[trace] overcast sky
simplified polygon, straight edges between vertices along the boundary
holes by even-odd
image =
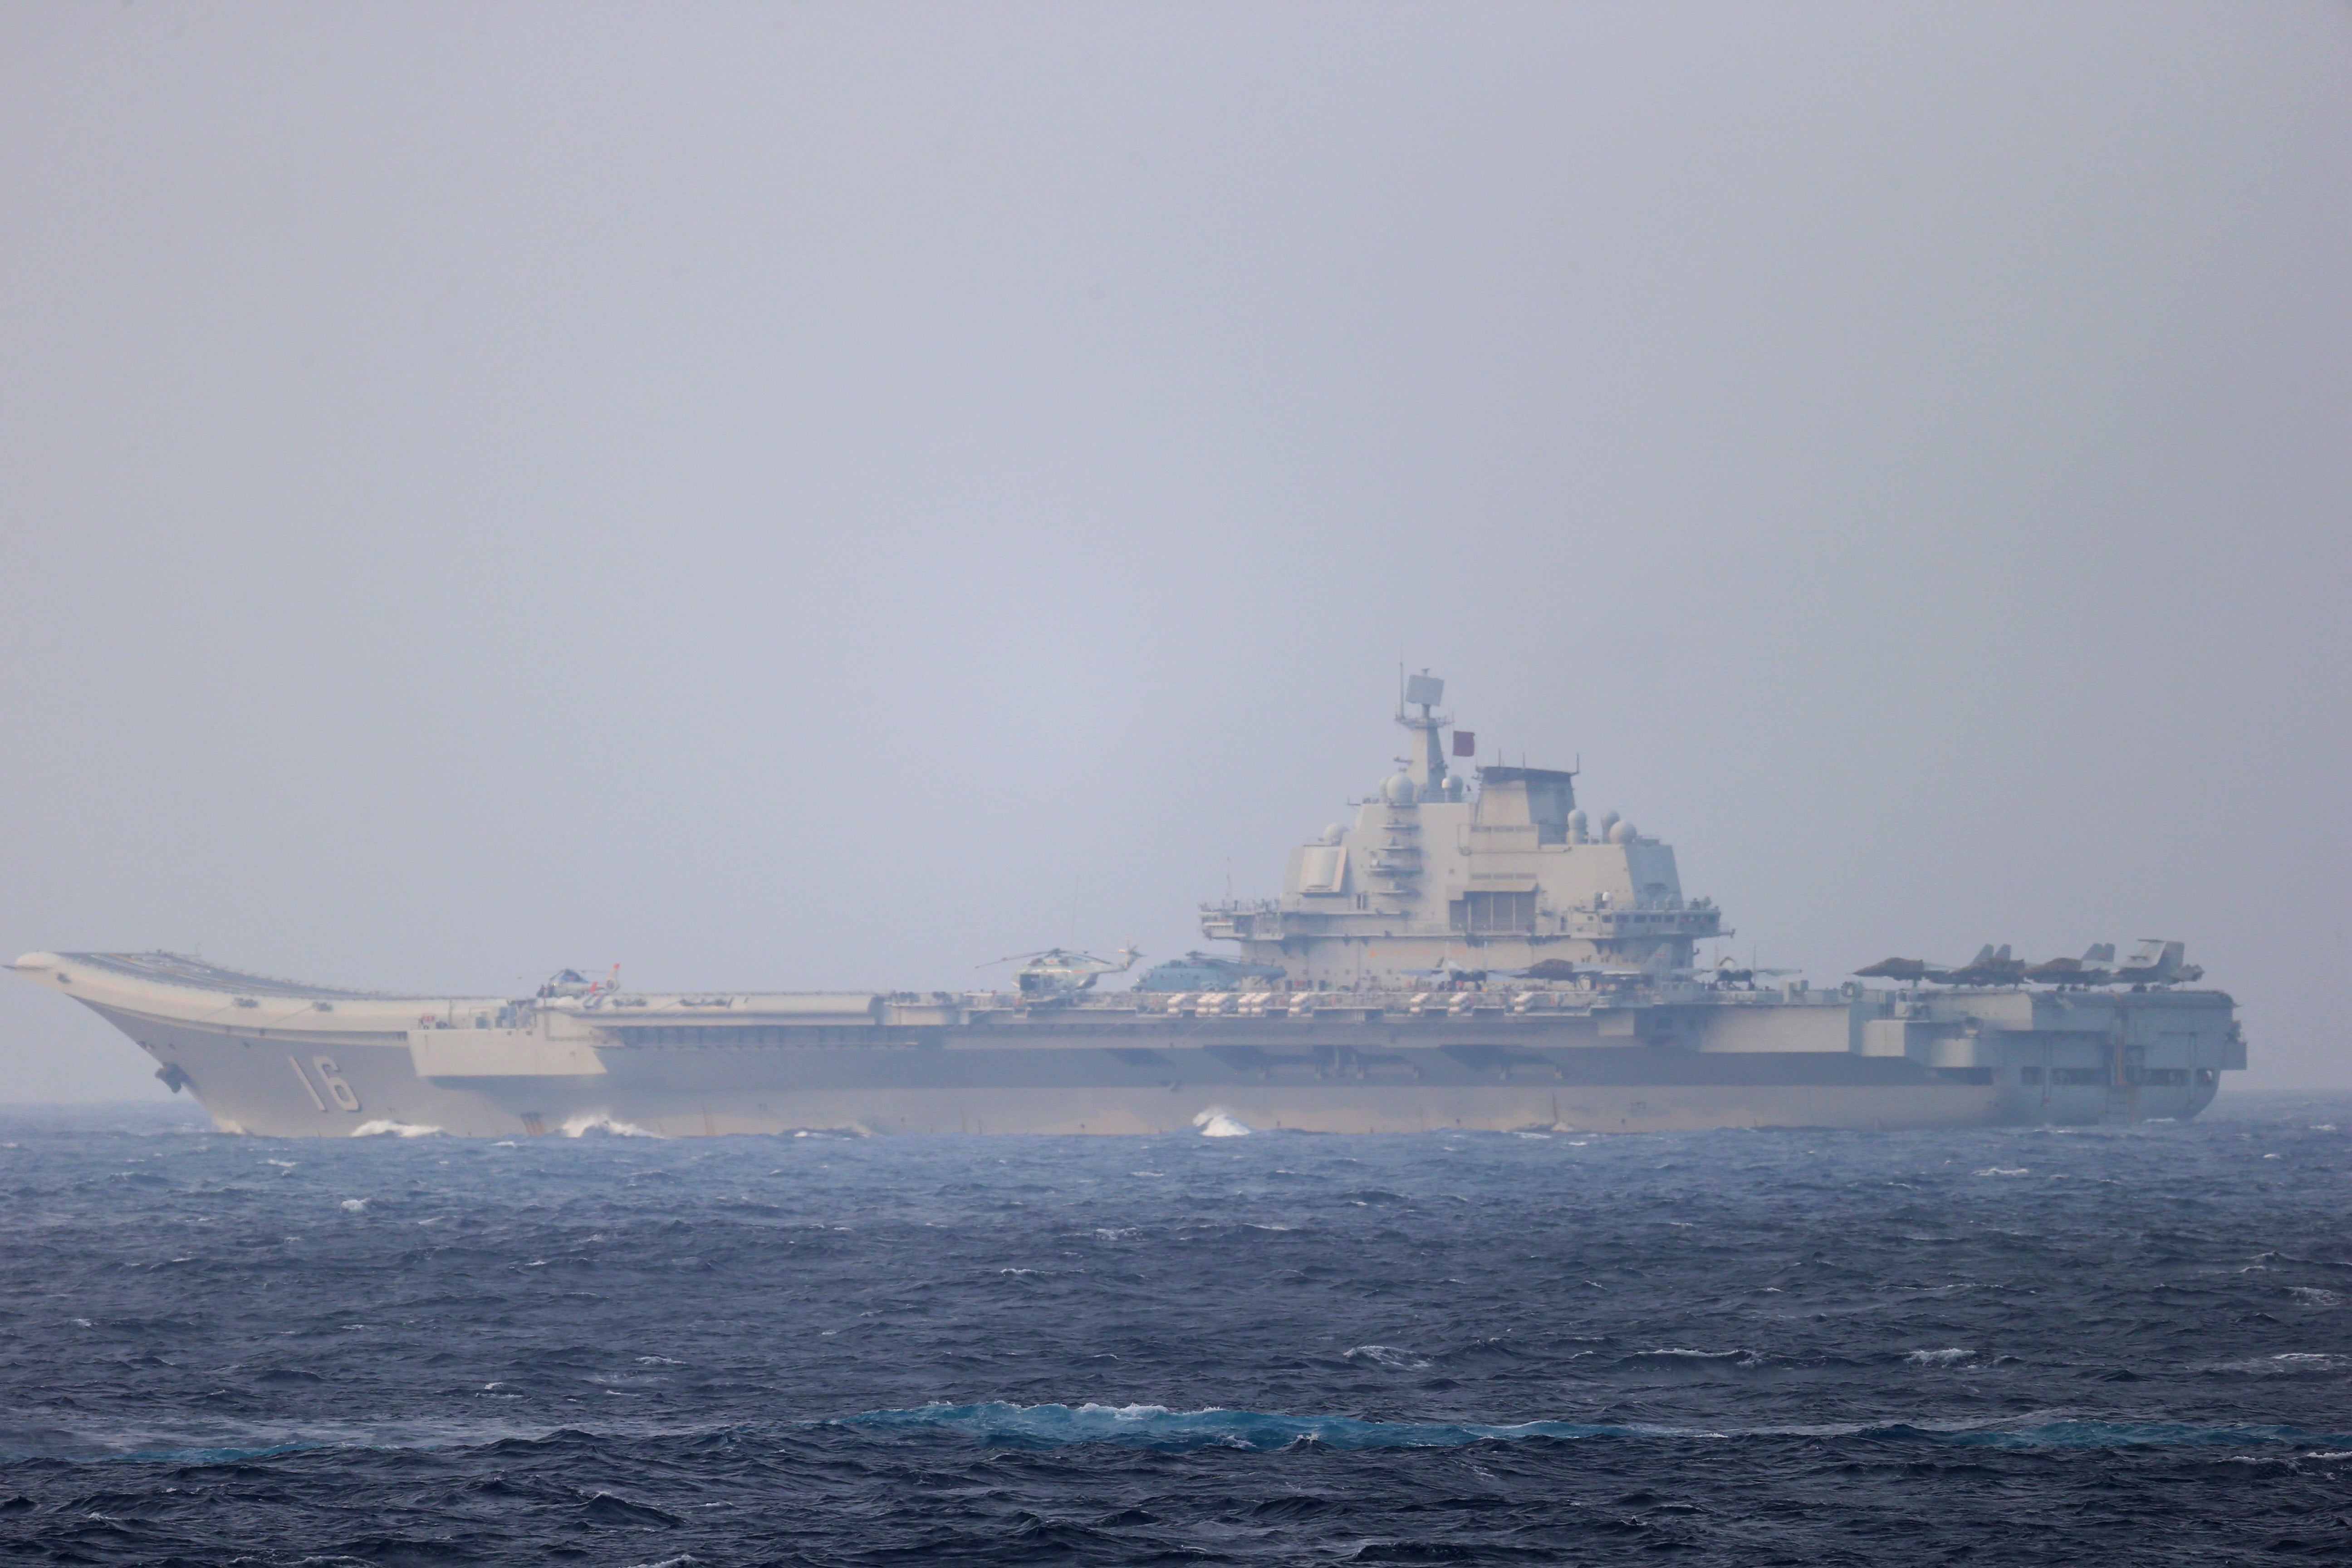
[[[268,973],[415,991],[525,991],[556,965],[612,963],[642,987],[966,987],[996,955],[1058,942],[1184,952],[1199,899],[1277,891],[1284,856],[1390,771],[1396,663],[1432,667],[1486,752],[1582,768],[1581,796],[1676,846],[1685,890],[1725,904],[1738,950],[1832,983],[1858,963],[2178,936],[2242,1004],[2256,1087],[2351,1086],[2352,12],[2340,5],[166,5],[0,8],[0,950],[173,948]],[[162,1094],[136,1047],[56,995],[0,975],[0,1101]]]

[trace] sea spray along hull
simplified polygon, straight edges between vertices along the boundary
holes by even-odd
[[[1637,1000],[1574,991],[1082,995],[1030,1006],[1012,996],[741,994],[512,1001],[406,998],[291,984],[165,954],[33,953],[15,968],[90,1005],[152,1055],[165,1081],[194,1093],[225,1130],[283,1137],[428,1130],[493,1138],[604,1129],[676,1136],[837,1129],[868,1132],[1156,1133],[1209,1124],[1334,1132],[1559,1128],[1601,1131],[1776,1126],[1892,1128],[2189,1118],[2210,1102],[2221,1072],[2244,1063],[2229,997],[2213,992],[1724,992],[1696,985],[1650,987]]]

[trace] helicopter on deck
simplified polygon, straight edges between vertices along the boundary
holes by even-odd
[[[1018,991],[1025,998],[1040,1003],[1069,999],[1092,988],[1102,974],[1128,972],[1144,953],[1130,942],[1116,951],[1116,961],[1080,952],[1058,948],[1003,957],[980,968],[1015,962],[1023,966],[1014,973]]]

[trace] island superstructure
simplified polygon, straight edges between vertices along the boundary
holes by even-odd
[[[1357,805],[1353,826],[1333,825],[1317,841],[1293,850],[1280,899],[1204,909],[1203,934],[1237,942],[1248,963],[1280,966],[1297,982],[1309,985],[1405,987],[1454,965],[1496,973],[1570,963],[1636,971],[1664,979],[1688,973],[1698,941],[1730,934],[1712,901],[1683,898],[1674,850],[1610,813],[1594,825],[1576,804],[1573,771],[1496,765],[1477,770],[1475,785],[1449,768],[1440,736],[1452,721],[1436,711],[1444,683],[1424,674],[1406,678],[1397,720],[1413,737],[1404,764]]]
[[[1096,983],[1128,966],[1057,950],[1032,956],[1013,992],[640,992],[566,973],[530,997],[413,996],[299,984],[167,953],[30,952],[15,970],[94,1008],[157,1060],[159,1078],[196,1096],[224,1131],[282,1136],[423,1131],[499,1137],[608,1128],[676,1136],[835,1129],[868,1132],[1167,1132],[1207,1124],[1336,1132],[1559,1129],[1601,1131],[1779,1126],[1876,1128],[2114,1121],[2194,1116],[2246,1057],[2230,996],[2197,988],[2179,942],[2149,942],[2117,968],[2110,947],[2032,967],[1989,948],[1965,965],[1890,959],[1871,968],[1903,984],[1816,987],[1696,962],[1698,942],[1731,934],[1712,901],[1684,896],[1673,848],[1610,814],[1589,819],[1570,770],[1489,765],[1466,775],[1448,766],[1442,683],[1425,675],[1407,679],[1396,717],[1412,740],[1404,763],[1336,825],[1292,852],[1278,898],[1203,907],[1203,935],[1238,944],[1238,960],[1194,955],[1116,992]]]

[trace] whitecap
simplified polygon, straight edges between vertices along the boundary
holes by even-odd
[[[1202,1136],[1223,1138],[1252,1135],[1256,1131],[1223,1110],[1212,1109],[1197,1114],[1192,1123],[1200,1130]]]
[[[594,1132],[616,1136],[652,1138],[661,1136],[630,1122],[614,1118],[609,1112],[600,1111],[576,1115],[566,1120],[561,1128],[564,1136],[574,1139]]]
[[[1361,1361],[1394,1370],[1415,1371],[1428,1370],[1433,1363],[1399,1348],[1375,1344],[1366,1344],[1348,1349],[1342,1358],[1350,1361]]]
[[[1950,1366],[1972,1358],[1975,1353],[1972,1350],[1960,1348],[1910,1350],[1904,1358],[1910,1364],[1927,1366]]]
[[[394,1119],[385,1118],[370,1121],[354,1129],[351,1137],[371,1137],[390,1136],[407,1138],[441,1134],[443,1130],[436,1126],[412,1124]]]
[[[344,1211],[356,1214],[364,1212],[368,1206],[366,1199],[348,1198],[341,1201],[339,1206]]]
[[[2031,1173],[2026,1168],[2014,1168],[1995,1166],[1977,1171],[1973,1173],[1978,1177],[1999,1177],[2021,1176]]]
[[[1744,1349],[1712,1351],[1670,1347],[1634,1352],[1636,1358],[1710,1362],[1726,1361],[1750,1366],[1759,1364],[1762,1359],[1755,1352]]]
[[[2200,1363],[2200,1370],[2261,1375],[2287,1375],[2338,1373],[2352,1363],[2352,1360],[2337,1355],[2321,1352],[2279,1352],[2266,1357]]]

